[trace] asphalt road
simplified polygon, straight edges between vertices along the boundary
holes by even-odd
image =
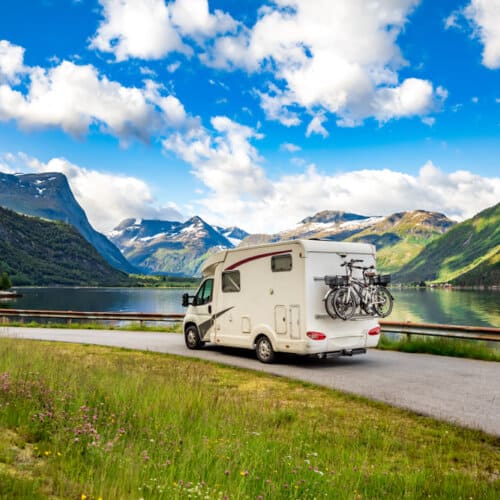
[[[365,355],[327,360],[313,360],[287,356],[274,365],[265,365],[257,361],[253,352],[208,346],[198,351],[189,351],[184,345],[183,336],[174,334],[101,330],[77,330],[0,327],[0,336],[112,346],[168,353],[204,359],[228,365],[260,371],[316,384],[363,396],[467,427],[479,429],[500,437],[500,363],[418,354],[371,350]]]

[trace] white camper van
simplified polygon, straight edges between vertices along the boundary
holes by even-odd
[[[366,267],[375,265],[375,247],[369,244],[336,242],[317,240],[293,240],[270,244],[238,248],[219,252],[207,258],[202,270],[203,279],[195,295],[183,297],[183,305],[189,306],[183,322],[186,344],[189,349],[201,348],[207,341],[218,345],[254,349],[260,361],[270,363],[278,352],[294,353],[301,355],[315,355],[319,357],[365,353],[367,347],[374,347],[378,344],[380,328],[374,315],[358,315],[347,321],[331,317],[325,309],[325,297],[329,290],[326,277],[345,274],[344,262],[352,258]]]

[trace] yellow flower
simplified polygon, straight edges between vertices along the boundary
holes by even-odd
[[[86,500],[87,498],[87,497],[83,492],[81,495],[81,500]]]
[[[46,450],[44,453],[45,456],[48,456],[52,453],[48,450]]]

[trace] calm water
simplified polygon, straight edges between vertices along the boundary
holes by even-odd
[[[21,288],[22,298],[5,300],[0,298],[0,307],[8,307],[22,309],[40,309],[94,311],[120,311],[170,313],[182,313],[181,296],[188,289],[100,288]],[[394,310],[389,319],[396,321],[405,321],[471,325],[500,327],[500,291],[468,291],[433,289],[392,289],[396,300]]]

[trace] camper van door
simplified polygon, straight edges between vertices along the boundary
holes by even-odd
[[[212,305],[214,278],[207,278],[201,284],[193,300],[192,309],[192,313],[196,315],[198,319],[198,328],[200,337],[202,340],[207,339],[214,324],[212,313]]]

